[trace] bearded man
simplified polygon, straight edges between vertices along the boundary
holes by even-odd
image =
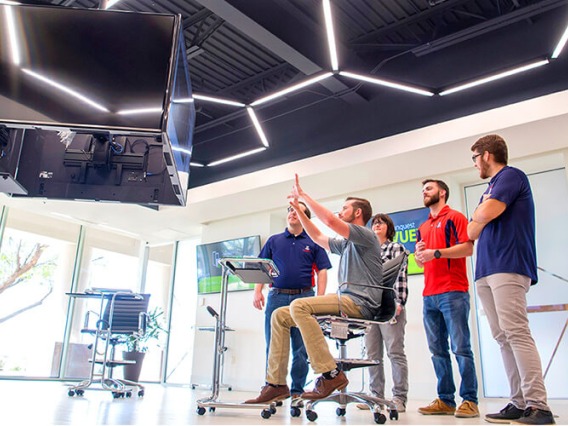
[[[429,217],[419,228],[415,254],[416,263],[420,267],[424,267],[423,320],[428,344],[437,378],[437,397],[430,405],[417,409],[423,415],[453,415],[460,418],[479,417],[478,402],[478,386],[474,360],[471,344],[469,324],[470,305],[469,284],[467,275],[465,258],[473,253],[473,244],[467,233],[468,221],[464,215],[448,206],[449,190],[447,184],[440,180],[428,179],[422,182],[423,187],[422,192],[424,205],[430,209]],[[459,368],[461,379],[459,394],[463,402],[456,408],[455,396],[456,388],[453,377],[450,353],[450,343]]]

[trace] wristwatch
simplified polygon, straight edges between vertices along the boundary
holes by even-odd
[[[440,259],[442,255],[440,251],[438,249],[434,251],[434,256],[436,259]]]

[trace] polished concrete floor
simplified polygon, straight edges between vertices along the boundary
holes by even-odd
[[[69,397],[65,385],[59,382],[23,381],[0,380],[0,416],[2,425],[180,425],[364,425],[375,425],[371,412],[348,405],[346,417],[337,417],[335,411],[337,406],[331,403],[319,404],[317,408],[318,418],[316,422],[309,422],[304,413],[299,417],[294,418],[290,416],[288,402],[268,419],[263,419],[258,409],[217,408],[214,413],[207,411],[203,416],[196,413],[196,400],[210,396],[210,391],[183,387],[147,385],[143,399],[138,397],[113,399],[112,395],[107,391],[88,389],[82,397]],[[407,413],[401,413],[398,421],[387,420],[386,425],[469,425],[486,424],[482,418],[468,419],[458,419],[451,416],[423,416],[416,412],[417,408],[431,401],[410,400]],[[568,400],[551,400],[550,404],[557,416],[557,424],[568,424]],[[251,397],[254,393],[222,390],[217,401],[237,403]],[[502,399],[484,399],[480,403],[481,414],[498,411],[508,402]]]

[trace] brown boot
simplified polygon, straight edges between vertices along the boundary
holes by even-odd
[[[330,379],[325,379],[324,376],[320,376],[316,381],[315,388],[310,392],[305,392],[301,395],[302,399],[309,400],[317,400],[322,399],[328,396],[336,390],[341,390],[346,387],[349,382],[346,376],[343,371],[340,371],[338,375],[334,378]]]
[[[259,396],[253,399],[246,400],[244,403],[247,404],[259,404],[270,403],[286,399],[290,397],[290,393],[289,389],[287,385],[273,385],[267,384],[262,387]]]
[[[438,398],[433,401],[427,406],[418,408],[418,412],[424,415],[454,415],[455,411],[456,411],[455,407],[449,406],[440,399]]]

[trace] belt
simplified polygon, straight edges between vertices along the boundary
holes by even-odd
[[[271,290],[275,293],[280,294],[284,294],[295,295],[310,291],[314,288],[312,287],[307,287],[299,289],[289,289],[272,287],[273,288]]]

